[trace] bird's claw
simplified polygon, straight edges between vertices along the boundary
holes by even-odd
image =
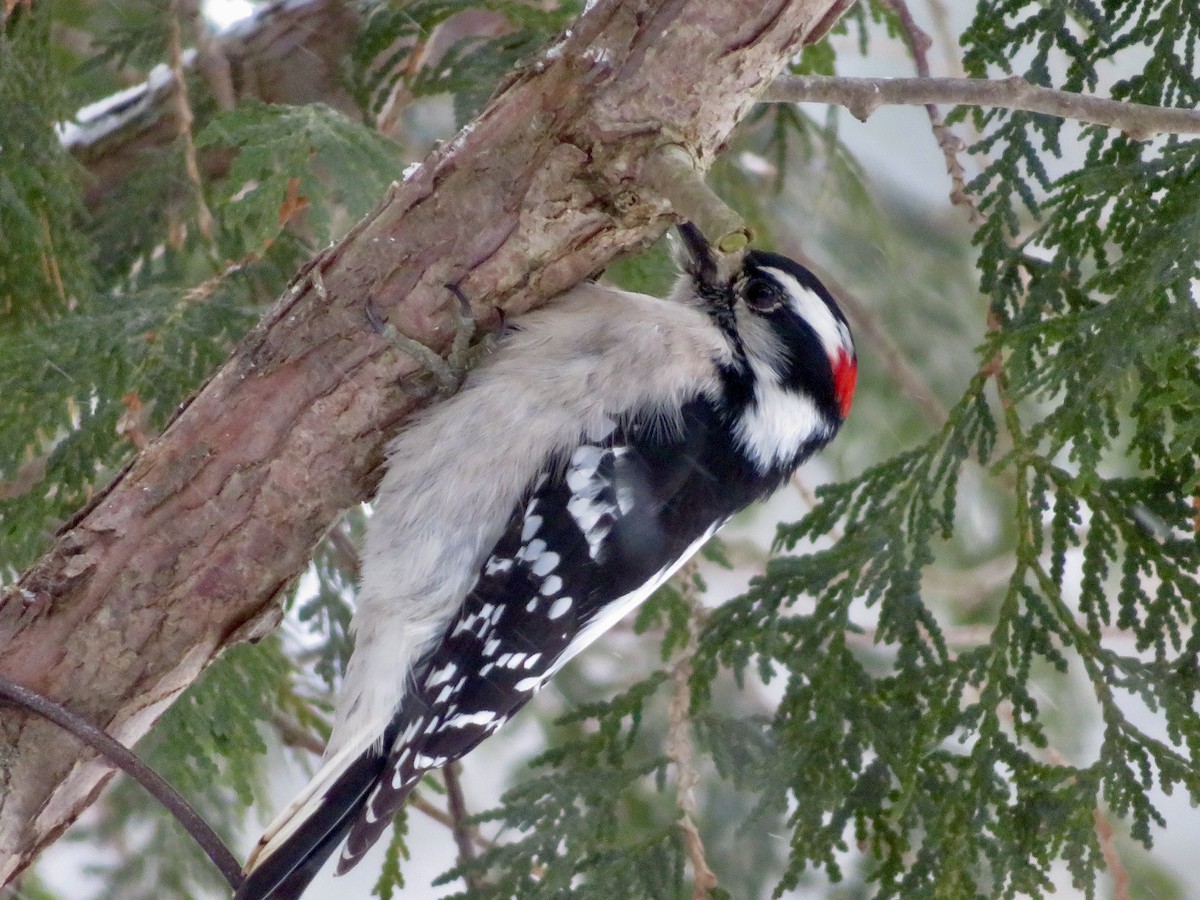
[[[365,314],[369,325],[397,351],[418,361],[425,371],[413,375],[401,385],[405,391],[422,399],[435,395],[450,396],[460,388],[467,374],[480,357],[491,348],[489,339],[473,346],[477,324],[469,301],[456,283],[445,285],[458,301],[453,311],[456,331],[445,359],[425,344],[401,334],[392,324],[385,321],[369,299],[366,304]]]

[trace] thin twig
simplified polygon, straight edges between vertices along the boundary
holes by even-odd
[[[178,122],[178,134],[182,146],[187,177],[193,190],[198,228],[206,241],[212,243],[215,224],[215,220],[204,199],[203,184],[199,169],[195,144],[192,131],[194,120],[187,89],[185,65],[181,31],[181,0],[174,1],[169,19],[169,42],[170,64],[174,79],[174,100]]]
[[[172,786],[128,749],[99,728],[57,703],[0,675],[0,699],[47,719],[70,733],[134,779],[167,809],[197,843],[235,891],[242,884],[243,876],[241,866],[213,829]]]
[[[436,822],[451,830],[455,828],[455,821],[452,815],[415,793],[409,796],[408,806],[417,810]],[[466,827],[465,831],[472,841],[479,849],[486,850],[494,846],[492,842],[482,836],[476,828]]]
[[[251,251],[235,261],[226,263],[221,271],[187,290],[182,299],[189,303],[198,303],[206,301],[225,283],[230,276],[245,269],[249,265],[259,262],[262,258],[262,253],[258,251]],[[262,249],[265,253],[266,246]]]
[[[1143,140],[1156,134],[1200,134],[1200,110],[1164,107],[1120,101],[1032,85],[1020,76],[998,79],[946,78],[854,78],[811,76],[785,76],[776,80],[767,90],[763,99],[768,102],[819,102],[843,106],[859,119],[866,120],[879,106],[936,104],[983,106],[1037,113],[1119,129],[1135,140]]]
[[[1118,853],[1115,840],[1115,830],[1110,819],[1097,807],[1094,811],[1094,825],[1106,865],[1113,880],[1112,900],[1131,900],[1130,885],[1130,875]]]
[[[458,851],[458,860],[461,865],[465,865],[475,860],[476,856],[471,830],[467,823],[469,817],[460,780],[460,765],[456,760],[445,765],[442,770],[447,794],[447,806],[451,822],[450,826]],[[475,890],[483,886],[481,878],[477,874],[469,872],[464,875],[464,879],[470,889]]]
[[[934,30],[938,38],[937,43],[943,54],[945,64],[951,75],[960,76],[964,74],[962,61],[958,52],[959,48],[958,40],[951,30],[950,23],[950,13],[943,0],[926,0]]]
[[[705,900],[718,885],[718,879],[707,863],[705,847],[695,822],[697,807],[694,791],[700,780],[694,761],[694,747],[691,734],[691,701],[690,680],[693,669],[693,661],[698,648],[699,636],[706,612],[694,588],[694,577],[699,564],[693,559],[681,569],[677,581],[684,599],[690,607],[687,641],[677,656],[671,672],[672,691],[668,711],[668,730],[664,750],[676,769],[676,793],[680,816],[679,823],[691,861],[694,879],[693,900]]]
[[[42,259],[46,280],[53,284],[60,301],[67,303],[68,299],[62,277],[49,220],[43,215],[41,221],[46,250],[42,255]]]
[[[292,718],[282,713],[276,713],[270,720],[272,725],[285,747],[304,750],[318,757],[324,752],[324,742],[314,733]]]
[[[937,106],[927,102],[924,106],[930,122],[932,131],[944,158],[946,170],[951,179],[952,186],[950,196],[952,204],[967,208],[971,226],[980,227],[985,220],[974,198],[966,187],[966,173],[959,159],[959,153],[965,150],[965,144],[946,124]],[[903,34],[912,54],[918,77],[925,78],[932,77],[927,55],[933,41],[926,32],[918,26],[905,0],[881,0],[896,13]]]
[[[980,372],[995,382],[999,400],[1003,408],[1007,411],[1013,408],[1013,401],[1008,392],[1008,381],[1004,366],[1004,359],[1002,350],[998,348],[981,364]],[[995,311],[989,310],[986,317],[986,329],[989,335],[998,334],[1002,329],[1002,324]]]

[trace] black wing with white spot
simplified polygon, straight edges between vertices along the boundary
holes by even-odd
[[[730,431],[710,402],[699,400],[685,407],[682,425],[664,437],[665,428],[646,425],[615,429],[604,442],[579,445],[559,471],[544,473],[510,518],[507,528],[483,566],[477,583],[436,647],[417,668],[415,683],[399,710],[386,769],[350,833],[338,869],[345,872],[373,844],[423,772],[464,755],[513,715],[562,665],[651,593],[735,512],[774,489],[779,479],[761,476],[730,443]]]

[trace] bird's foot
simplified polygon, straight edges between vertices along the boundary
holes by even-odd
[[[453,311],[455,331],[449,350],[444,358],[425,344],[401,334],[391,323],[384,321],[371,301],[367,302],[365,311],[368,324],[397,351],[414,359],[420,363],[424,371],[413,374],[401,385],[407,392],[424,399],[434,396],[450,396],[460,388],[468,372],[491,347],[490,337],[478,343],[473,343],[477,329],[476,321],[469,302],[456,283],[445,285],[458,301]]]

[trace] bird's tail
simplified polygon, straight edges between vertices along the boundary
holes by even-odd
[[[349,746],[326,761],[301,795],[269,825],[247,862],[245,879],[233,900],[294,900],[299,897],[351,828],[370,793],[381,777],[387,760],[385,746],[375,739],[365,747]]]

